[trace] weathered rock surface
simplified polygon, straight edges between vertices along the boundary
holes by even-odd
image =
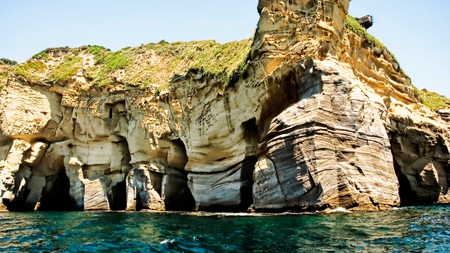
[[[372,28],[373,22],[373,17],[371,15],[367,15],[356,19],[360,25],[366,29],[370,28],[371,26]]]
[[[161,174],[150,171],[150,169],[143,166],[138,166],[129,172],[126,180],[127,202],[126,210],[138,210],[142,208],[153,210],[165,210],[164,204],[162,200],[160,195],[161,189],[162,175]]]
[[[30,59],[38,68],[30,74],[12,73],[0,95],[0,210],[46,210],[58,208],[84,210],[247,210],[250,206],[255,210],[321,210],[340,207],[364,211],[384,210],[404,204],[449,203],[450,197],[448,190],[450,167],[448,113],[444,110],[439,115],[421,104],[408,78],[398,70],[398,65],[385,50],[368,45],[365,40],[345,27],[348,0],[307,0],[283,1],[259,0],[258,9],[261,16],[248,59],[242,59],[246,66],[245,73],[228,81],[213,73],[194,68],[180,75],[176,70],[167,90],[162,90],[156,85],[143,86],[123,82],[130,76],[141,75],[140,64],[153,64],[161,69],[161,75],[166,77],[170,59],[153,51],[149,53],[140,47],[136,49],[139,54],[133,68],[119,69],[104,76],[104,85],[92,85],[99,80],[90,77],[88,69],[97,68],[91,49],[81,49],[75,58],[67,51],[56,50],[44,59]],[[74,74],[65,78],[57,78],[56,72],[66,57],[77,60]],[[195,48],[199,55],[205,48]],[[164,80],[160,75],[154,80]]]

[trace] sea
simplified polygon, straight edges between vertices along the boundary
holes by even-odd
[[[343,210],[330,214],[306,213],[254,214],[241,213],[163,212],[156,213],[152,212],[8,212],[0,213],[0,252],[186,252],[364,252],[450,252],[450,206],[421,206],[400,208],[395,210],[376,213],[347,213]]]

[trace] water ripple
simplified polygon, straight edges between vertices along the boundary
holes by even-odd
[[[340,213],[324,215],[310,214],[305,215],[291,214],[272,215],[262,214],[257,215],[221,213],[202,213],[194,215],[190,213],[165,213],[107,212],[103,213],[75,212],[13,213],[0,213],[0,252],[191,252],[195,253],[214,252],[387,252],[447,252],[450,247],[450,219],[448,206],[405,208],[389,212],[375,213],[360,213],[354,214]]]

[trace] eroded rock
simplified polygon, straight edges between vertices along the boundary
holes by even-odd
[[[249,56],[245,60],[245,73],[233,76],[228,83],[220,76],[196,68],[169,78],[170,58],[141,47],[135,49],[139,54],[136,63],[152,64],[162,71],[151,80],[168,80],[170,89],[161,91],[156,83],[146,86],[124,82],[143,74],[138,64],[132,68],[116,70],[109,74],[104,85],[98,86],[88,72],[93,69],[93,57],[86,48],[79,50],[80,64],[78,73],[59,82],[51,82],[48,77],[70,50],[52,52],[45,63],[36,58],[29,61],[44,63],[43,72],[31,72],[33,79],[12,73],[0,96],[0,210],[55,210],[59,202],[64,209],[87,210],[231,210],[235,211],[318,210],[342,210],[337,208],[366,211],[384,210],[404,204],[449,203],[448,185],[450,136],[446,110],[439,115],[422,105],[407,77],[399,71],[398,64],[386,49],[374,47],[345,27],[348,0],[308,0],[282,1],[260,0],[258,6],[260,18]],[[195,52],[203,52],[204,48],[197,48]]]
[[[360,25],[366,29],[370,28],[371,26],[372,28],[373,22],[373,17],[371,15],[367,15],[359,18],[356,18],[356,19]]]
[[[127,201],[126,210],[133,211],[142,209],[157,210],[165,210],[164,202],[161,198],[161,189],[162,175],[156,172],[150,170],[149,166],[142,165],[136,167],[132,169],[128,175],[126,180],[127,196]]]

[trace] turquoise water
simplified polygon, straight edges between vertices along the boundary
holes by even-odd
[[[450,251],[450,206],[404,208],[393,211],[378,213],[336,214],[321,215],[315,214],[300,214],[264,215],[250,216],[246,214],[211,214],[201,213],[201,216],[193,216],[185,213],[93,212],[47,212],[25,213],[0,213],[0,252],[446,252]]]

